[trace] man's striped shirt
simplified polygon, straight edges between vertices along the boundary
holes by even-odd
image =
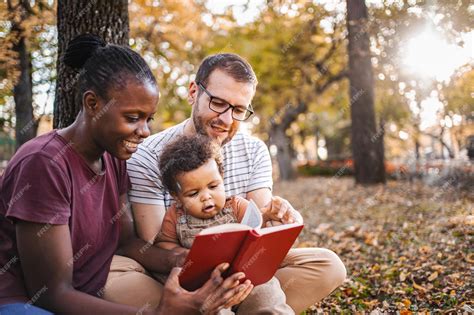
[[[226,197],[237,195],[245,198],[247,193],[260,188],[272,188],[272,167],[269,152],[264,142],[252,136],[237,132],[230,142],[226,143],[222,148],[224,167],[224,184],[226,192]],[[161,152],[164,146],[178,136],[183,134],[186,121],[149,137],[139,146],[137,151],[127,162],[127,167],[132,186],[129,192],[129,198],[131,202],[147,204],[164,205],[168,210],[174,198],[162,186],[158,165]]]

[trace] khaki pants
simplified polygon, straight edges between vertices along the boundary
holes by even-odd
[[[296,314],[299,314],[310,306],[326,297],[343,282],[346,276],[346,269],[337,255],[330,250],[319,248],[298,248],[290,250],[275,276],[279,281],[282,289],[286,296],[286,302]],[[113,302],[135,306],[143,310],[158,306],[162,291],[162,285],[151,277],[140,264],[129,258],[121,256],[114,256],[108,278],[105,287],[103,298]],[[276,282],[270,281],[267,286],[257,286],[249,296],[239,305],[238,314],[292,314],[279,296],[268,292],[277,292],[282,290],[275,290]]]

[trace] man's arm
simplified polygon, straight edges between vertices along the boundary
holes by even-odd
[[[158,167],[159,161],[159,157],[156,151],[144,145],[140,145],[136,153],[127,161],[127,170],[131,184],[128,192],[132,207],[132,212],[134,217],[136,232],[139,238],[147,242],[153,242],[160,230],[163,219],[166,211],[165,204],[165,200],[166,194],[160,180],[160,172]]]
[[[249,200],[253,200],[260,209],[264,207],[270,202],[272,197],[272,193],[270,189],[268,188],[260,188],[247,193],[246,199]]]
[[[153,243],[155,239],[161,228],[164,216],[166,211],[164,206],[160,205],[137,203],[131,203],[133,215],[135,222],[136,231],[139,238],[147,242]]]
[[[249,190],[246,194],[246,199],[253,199],[264,215],[264,221],[269,220],[279,221],[283,223],[303,222],[301,215],[295,210],[287,200],[272,195],[271,188],[273,184],[272,175],[272,165],[270,156],[267,146],[260,140],[254,140],[255,142],[254,150],[250,158],[254,157],[253,165],[249,168],[250,176],[247,186]]]

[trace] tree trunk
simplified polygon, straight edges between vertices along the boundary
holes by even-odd
[[[270,136],[271,140],[277,147],[277,160],[279,168],[280,175],[280,179],[285,180],[291,180],[295,178],[295,174],[292,163],[292,152],[291,139],[286,134],[286,129],[280,125],[275,125],[270,132]]]
[[[453,150],[444,140],[444,135],[446,131],[446,127],[441,127],[441,130],[439,138],[442,146],[442,157],[444,160],[444,153],[443,146],[448,151],[448,155],[450,159],[454,159],[455,157]]]
[[[32,73],[31,57],[26,45],[26,41],[24,36],[20,35],[17,43],[13,46],[13,50],[18,54],[19,65],[18,65],[20,74],[18,81],[15,85],[13,90],[15,105],[16,125],[15,123],[16,146],[17,149],[23,144],[36,136],[36,132],[38,123],[35,119],[33,113]]]
[[[319,145],[319,133],[317,130],[314,135],[315,135],[315,149],[316,147],[315,161],[318,162],[320,158],[319,157],[319,151],[318,153]]]
[[[383,153],[383,131],[377,132],[374,107],[374,84],[369,43],[369,37],[367,31],[367,8],[364,0],[347,0],[347,22],[349,42],[349,71],[350,89],[351,111],[351,143],[353,155],[356,183],[361,184],[385,183],[385,173]]]
[[[107,43],[111,43],[123,45],[128,45],[129,35],[128,4],[128,0],[95,0],[89,1],[59,0],[57,11],[58,41],[57,81],[56,92],[56,96],[54,104],[54,128],[63,128],[68,126],[74,121],[77,114],[81,108],[81,104],[74,104],[74,95],[78,74],[71,69],[67,68],[62,61],[62,57],[67,47],[68,42],[77,36],[81,34],[89,33],[101,36]]]
[[[19,75],[18,79],[14,85],[13,90],[13,94],[15,105],[15,115],[16,119],[15,126],[16,150],[23,144],[36,136],[36,132],[38,123],[35,119],[33,112],[32,72],[31,56],[26,44],[25,32],[23,24],[31,15],[31,7],[27,1],[21,1],[14,5],[9,1],[7,5],[10,17],[9,18],[12,24],[13,44],[12,48],[16,55],[18,62],[17,67]]]

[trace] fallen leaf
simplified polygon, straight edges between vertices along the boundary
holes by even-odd
[[[368,245],[374,246],[378,246],[378,241],[377,236],[373,233],[370,232],[365,234],[365,238],[364,243]]]
[[[413,281],[412,284],[413,282],[413,287],[418,290],[425,292],[428,290],[422,286],[419,285]]]
[[[431,281],[435,280],[438,276],[438,272],[436,271],[432,273],[428,278],[429,281]]]
[[[469,313],[474,313],[474,308],[472,308],[472,307],[468,305],[464,305],[463,307],[463,311],[464,310]]]
[[[402,302],[405,306],[405,307],[409,308],[407,307],[410,307],[411,303],[411,301],[407,299],[403,299]]]
[[[474,263],[474,251],[473,253],[469,253],[466,257],[467,258],[465,258],[467,262],[472,263]]]
[[[435,271],[441,272],[445,270],[446,268],[447,267],[437,264],[439,265],[435,265],[431,266],[431,269]]]
[[[457,279],[461,277],[461,274],[459,273],[454,273],[450,275],[447,276],[453,279]]]
[[[406,273],[402,271],[399,276],[399,280],[402,282],[404,282],[409,274],[410,273]]]
[[[466,217],[464,221],[465,224],[468,225],[473,226],[474,224],[474,215],[470,215]]]
[[[306,241],[304,241],[300,243],[296,246],[299,248],[304,248],[313,247],[315,246],[314,242]]]
[[[327,223],[320,223],[316,228],[311,230],[311,233],[318,234],[316,235],[321,235],[325,233],[332,225],[333,224]]]
[[[366,306],[371,307],[376,306],[374,305],[378,304],[379,301],[376,299],[369,301],[363,301],[363,302]]]
[[[423,246],[419,248],[419,252],[422,254],[426,254],[424,255],[431,253],[432,250],[430,246],[424,245],[426,246]]]
[[[403,309],[405,310],[400,310],[400,315],[409,315],[414,314],[409,310]]]

